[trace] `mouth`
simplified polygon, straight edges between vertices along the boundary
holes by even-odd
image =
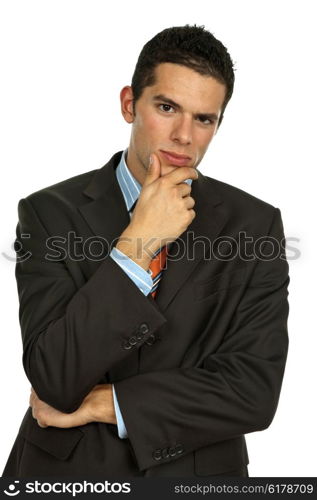
[[[181,166],[185,166],[189,164],[191,161],[191,157],[185,155],[174,153],[168,151],[160,150],[160,152],[167,163],[171,165]]]

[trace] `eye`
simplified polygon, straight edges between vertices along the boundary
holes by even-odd
[[[160,110],[165,112],[167,113],[171,113],[175,110],[174,109],[171,105],[167,104],[163,103],[165,104],[160,104],[159,107]]]
[[[202,124],[207,125],[213,125],[215,124],[215,120],[213,119],[208,118],[204,116],[200,116],[202,117],[198,117],[198,119]]]

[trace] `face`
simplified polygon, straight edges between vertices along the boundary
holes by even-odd
[[[197,167],[203,158],[212,139],[217,130],[218,123],[221,113],[226,91],[225,86],[210,76],[204,76],[187,67],[171,63],[164,63],[157,66],[155,70],[155,84],[144,88],[143,93],[136,103],[135,110],[133,114],[133,95],[131,87],[125,87],[121,92],[122,113],[126,121],[132,124],[131,138],[128,150],[127,164],[138,181],[142,184],[145,178],[149,163],[150,153],[156,153],[161,163],[161,175],[165,175],[173,170],[182,166]]]

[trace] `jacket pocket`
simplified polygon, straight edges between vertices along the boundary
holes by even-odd
[[[200,476],[215,475],[226,472],[229,472],[249,463],[248,455],[244,436],[240,436],[240,437],[224,441],[218,442],[210,446],[198,449],[194,452],[195,460],[195,475]]]
[[[42,428],[38,425],[36,420],[32,416],[31,408],[29,408],[25,415],[19,430],[19,434],[28,442],[34,445],[58,459],[61,460],[66,460],[82,438],[84,434],[79,428],[74,428],[64,429],[53,427]]]
[[[223,273],[214,276],[207,281],[197,282],[193,283],[194,287],[194,294],[196,300],[201,300],[217,292],[236,286],[240,285],[244,283],[246,278],[245,277],[246,272],[245,268]]]

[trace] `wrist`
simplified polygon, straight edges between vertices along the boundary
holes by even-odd
[[[157,239],[150,237],[144,237],[140,232],[136,232],[132,229],[128,227],[121,235],[116,245],[116,249],[120,251],[128,257],[145,270],[148,271],[151,261],[156,250],[160,247]]]
[[[88,420],[96,422],[116,424],[116,418],[113,399],[112,388],[112,384],[104,384],[100,385],[97,385],[89,394],[84,401],[88,414]]]

